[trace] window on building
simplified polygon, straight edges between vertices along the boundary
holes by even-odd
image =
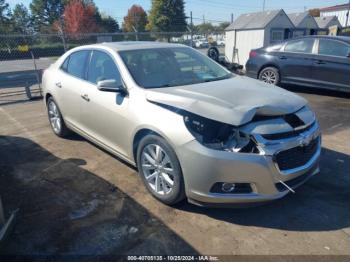
[[[272,30],[271,33],[271,43],[274,43],[279,42],[284,40],[284,31],[282,30]]]
[[[305,35],[305,31],[303,30],[297,30],[293,31],[293,38],[295,38],[300,37]]]

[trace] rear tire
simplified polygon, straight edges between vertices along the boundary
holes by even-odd
[[[263,69],[262,68],[261,73],[260,71],[258,79],[262,81],[269,84],[278,85],[280,84],[280,74],[278,69],[274,67],[267,67]]]
[[[219,61],[219,57],[220,55],[219,51],[217,47],[210,47],[207,52],[208,57],[209,57],[215,61],[219,62],[217,61]]]
[[[52,129],[54,133],[58,136],[63,138],[66,137],[71,134],[71,132],[67,127],[65,124],[64,120],[57,104],[52,97],[49,97],[47,101],[47,108],[49,121]]]
[[[168,205],[173,205],[185,199],[185,189],[183,177],[180,164],[174,150],[171,147],[164,139],[156,135],[146,135],[139,143],[137,151],[137,163],[139,174],[148,191],[158,200]]]

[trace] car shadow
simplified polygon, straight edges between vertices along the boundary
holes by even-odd
[[[0,136],[0,192],[6,212],[7,218],[10,211],[19,208],[14,229],[10,234],[4,245],[0,247],[0,255],[88,255],[92,257],[102,255],[161,255],[178,253],[185,254],[199,254],[194,248],[138,203],[113,184],[82,168],[87,163],[82,159],[62,159],[55,156],[31,140],[13,136]]]
[[[320,165],[321,172],[312,178],[303,185],[296,189],[296,194],[290,194],[283,198],[260,206],[245,208],[234,208],[209,208],[199,207],[184,201],[174,206],[178,210],[205,215],[214,219],[245,226],[252,226],[285,230],[290,231],[326,231],[342,229],[350,226],[350,214],[349,210],[350,202],[350,178],[349,174],[350,166],[350,156],[346,154],[325,148],[323,148],[321,156]],[[124,164],[136,170],[136,168],[109,153],[102,148],[99,148]],[[77,135],[72,135],[80,139],[84,139]]]
[[[297,86],[291,86],[291,85],[286,88],[290,91],[306,94],[305,96],[313,110],[316,113],[318,121],[320,124],[322,133],[326,135],[336,135],[336,133],[346,130],[350,127],[350,100],[346,99],[350,97],[350,93],[339,92],[335,91],[309,88]]]
[[[301,86],[289,84],[285,84],[281,86],[283,88],[293,92],[309,94],[313,94],[323,96],[327,96],[345,98],[350,98],[350,87],[348,92],[349,93],[340,91],[324,89],[320,88],[316,88]]]
[[[350,166],[350,156],[339,152],[323,148],[321,159],[321,172],[312,178],[305,184],[297,189],[295,194],[289,194],[284,198],[259,207],[232,209],[215,209],[211,208],[207,209],[194,206],[190,204],[184,204],[176,208],[184,211],[203,214],[212,218],[234,224],[291,231],[327,231],[343,229],[350,227],[350,178],[349,174]]]

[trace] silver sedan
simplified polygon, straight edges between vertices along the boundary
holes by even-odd
[[[66,53],[45,71],[43,77],[43,86],[49,119],[54,133],[61,137],[68,136],[71,131],[75,132],[138,168],[140,176],[149,192],[160,201],[172,205],[186,198],[191,202],[200,205],[226,205],[263,202],[281,198],[319,172],[318,164],[321,148],[321,137],[318,123],[306,100],[285,90],[242,76],[235,75],[192,48],[181,45],[150,42],[121,42],[91,45],[75,48]]]

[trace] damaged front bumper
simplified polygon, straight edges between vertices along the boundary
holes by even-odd
[[[260,135],[254,135],[260,151],[260,154],[228,152],[210,149],[202,145],[195,140],[188,143],[179,148],[178,154],[184,176],[187,196],[190,201],[198,205],[213,206],[240,204],[252,204],[270,201],[281,198],[313,176],[319,172],[319,159],[321,151],[321,136],[318,123],[315,121],[311,128],[300,134],[296,137],[274,140],[267,139]],[[219,183],[231,183],[237,185],[245,185],[244,188],[248,185],[250,189],[245,191],[240,190],[230,193],[213,191],[213,187]]]

